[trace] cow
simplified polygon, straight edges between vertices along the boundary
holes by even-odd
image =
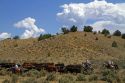
[[[36,69],[35,68],[34,64],[36,63],[31,63],[27,62],[29,63],[25,62],[22,64],[23,69],[26,71],[28,71],[32,69]]]
[[[56,67],[58,72],[63,73],[64,73],[65,67],[66,66],[62,63],[63,64],[58,63],[60,64],[55,64]]]
[[[0,63],[0,68],[4,68],[9,69],[15,65],[15,63]]]
[[[81,73],[82,67],[82,65],[78,64],[76,65],[67,65],[65,68],[65,72],[68,73],[66,72],[73,73]]]
[[[57,70],[57,69],[54,63],[45,63],[45,70],[47,70],[49,72],[56,72]]]
[[[47,67],[47,63],[35,63],[34,65],[34,69],[38,70],[39,72],[42,68],[43,69],[45,70]]]

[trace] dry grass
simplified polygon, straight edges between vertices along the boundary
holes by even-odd
[[[0,42],[0,54],[1,60],[5,60],[15,62],[33,61],[40,62],[53,62],[55,63],[62,62],[66,64],[77,64],[82,62],[86,59],[99,60],[106,60],[113,59],[117,60],[121,59],[125,59],[125,50],[124,46],[125,44],[125,40],[118,37],[113,36],[110,38],[105,37],[104,35],[100,34],[87,33],[86,32],[87,36],[83,36],[85,35],[85,32],[74,32],[76,33],[71,33],[63,35],[59,35],[51,38],[40,41],[37,41],[37,39],[29,38],[31,39],[21,40],[5,40]],[[115,41],[116,41],[118,45],[118,48],[113,48],[112,46],[112,42]],[[99,39],[97,40],[96,41],[96,36]]]

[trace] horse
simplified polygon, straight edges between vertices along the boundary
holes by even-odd
[[[9,69],[13,72],[11,73],[18,74],[22,74],[23,72],[23,68],[21,66],[17,68],[16,67],[12,67]]]
[[[114,64],[104,63],[103,66],[104,67],[108,69],[115,69],[115,70],[119,69],[118,65],[116,64]]]
[[[91,64],[89,63],[83,63],[83,67],[82,72],[86,74],[91,74],[93,71],[94,70]]]

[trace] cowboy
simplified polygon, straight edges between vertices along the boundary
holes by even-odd
[[[91,67],[91,63],[87,58],[86,60],[83,64],[83,67],[90,68]]]
[[[114,67],[114,62],[110,60],[109,59],[108,64],[112,67]]]
[[[15,67],[17,70],[19,68],[17,64],[16,63]]]

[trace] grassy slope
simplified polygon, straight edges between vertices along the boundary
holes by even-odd
[[[53,62],[57,63],[60,62],[64,62],[65,64],[76,63],[80,63],[84,60],[88,58],[89,59],[100,60],[117,59],[124,59],[125,57],[125,49],[124,44],[125,46],[125,40],[118,37],[113,36],[111,39],[104,36],[105,35],[99,34],[93,35],[93,33],[87,33],[86,32],[87,36],[84,36],[85,32],[74,32],[76,33],[71,33],[64,35],[59,35],[52,38],[46,39],[41,41],[37,41],[37,39],[33,39],[19,40],[5,40],[0,42],[0,54],[1,60],[22,61],[26,61],[27,60],[31,61],[46,62]],[[114,48],[111,46],[113,41],[116,41],[118,45],[118,48]],[[99,40],[95,40],[95,39],[97,36]]]

